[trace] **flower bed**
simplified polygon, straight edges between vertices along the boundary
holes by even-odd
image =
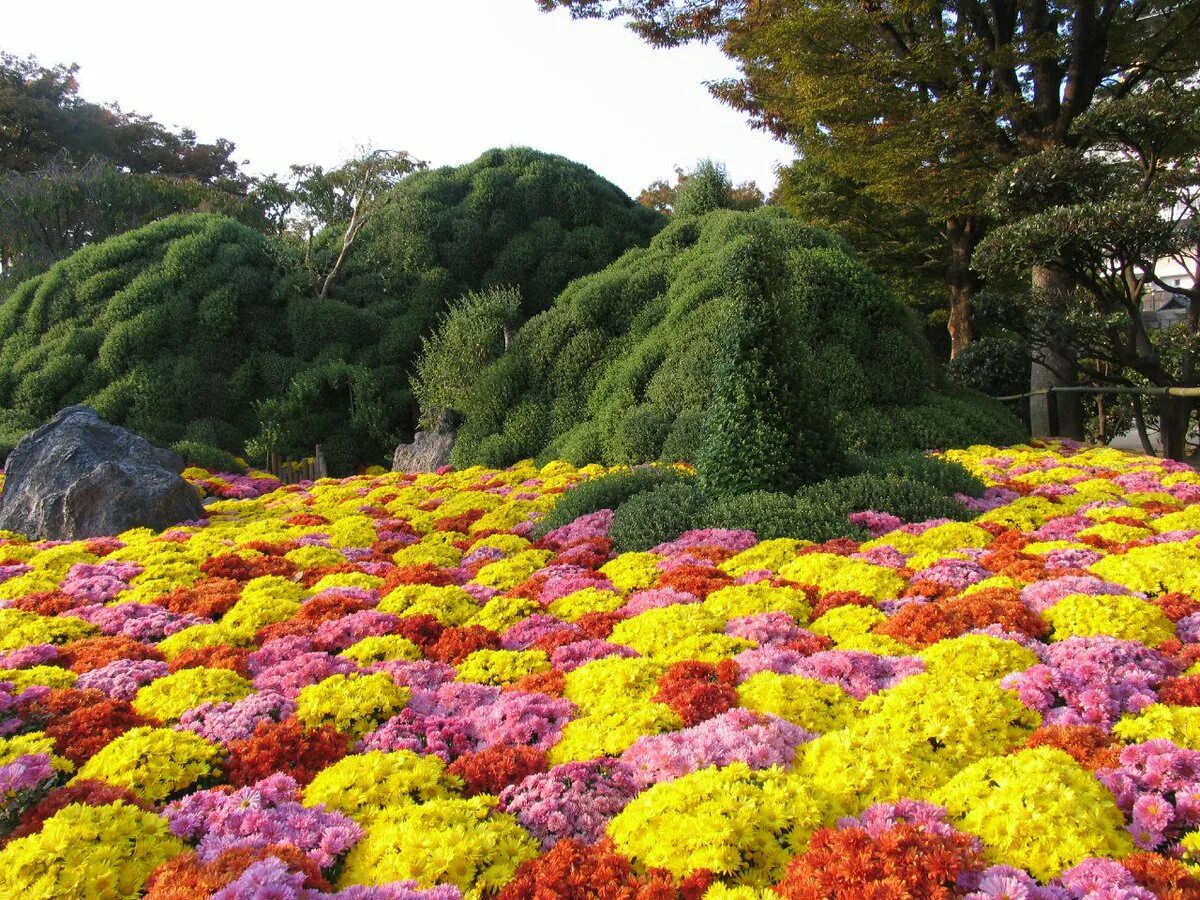
[[[564,489],[602,470],[556,464],[414,476],[385,474],[284,487],[258,496],[253,484],[209,505],[206,525],[70,543],[34,543],[0,532],[0,896],[73,897],[521,898],[1200,897],[1200,475],[1174,463],[1060,444],[947,453],[989,482],[973,521],[900,524],[885,516],[863,516],[884,532],[867,542],[756,541],[749,532],[695,531],[646,553],[612,554],[605,510],[533,541],[531,528]]]

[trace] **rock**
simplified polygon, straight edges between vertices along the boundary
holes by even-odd
[[[184,521],[202,518],[204,513],[197,491],[180,476],[185,462],[177,454],[156,446],[132,432],[104,421],[96,411],[84,406],[74,406],[61,410],[52,421],[23,438],[7,459],[4,489],[0,496],[0,527],[37,539],[68,540],[114,535],[137,526],[160,530]]]
[[[449,464],[455,438],[455,432],[417,430],[412,443],[398,445],[394,454],[392,472],[435,472],[440,468]]]

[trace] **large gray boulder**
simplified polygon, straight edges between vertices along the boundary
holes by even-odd
[[[74,406],[61,410],[52,421],[23,438],[7,458],[4,488],[0,496],[0,527],[37,539],[69,540],[114,535],[136,526],[160,530],[184,521],[202,518],[204,513],[197,491],[181,477],[184,459],[123,428],[108,423],[90,407]]]
[[[398,445],[394,453],[392,471],[414,473],[435,472],[440,468],[449,464],[455,438],[454,432],[417,430],[412,443]]]

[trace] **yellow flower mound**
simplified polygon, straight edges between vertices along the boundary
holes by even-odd
[[[421,648],[410,640],[399,635],[382,635],[363,638],[343,651],[339,655],[350,659],[363,666],[376,662],[392,660],[417,660],[422,658]]]
[[[657,579],[659,573],[657,567],[662,558],[649,552],[633,552],[623,554],[605,564],[600,570],[620,592],[626,593],[650,587]]]
[[[68,773],[74,770],[74,764],[68,760],[54,755],[55,740],[43,732],[36,731],[0,739],[0,767],[5,765],[24,755],[44,753],[50,756],[53,768],[58,771]]]
[[[520,651],[483,649],[472,653],[464,659],[457,668],[456,680],[499,686],[511,684],[528,675],[549,670],[551,666],[549,658],[545,652],[540,650]]]
[[[618,623],[609,638],[611,642],[629,646],[640,653],[648,655],[657,650],[666,650],[673,644],[691,636],[722,633],[725,623],[721,618],[697,604],[678,604],[669,606],[651,609]]]
[[[504,590],[510,589],[526,579],[547,563],[553,554],[547,550],[526,550],[511,557],[490,563],[479,569],[472,581],[475,583]]]
[[[1191,595],[1200,595],[1200,547],[1193,543],[1168,543],[1133,548],[1122,554],[1108,556],[1091,565],[1089,570],[1103,579],[1113,581],[1133,590],[1153,596],[1170,592],[1180,592]]]
[[[976,522],[992,522],[1023,531],[1035,530],[1051,518],[1062,515],[1066,512],[1062,505],[1054,503],[1045,498],[1034,496],[1024,496],[1006,505],[990,511],[979,517]]]
[[[0,609],[0,652],[12,650],[39,643],[64,644],[98,634],[98,628],[83,620],[68,616],[50,617],[15,609]],[[9,583],[18,579],[10,579]]]
[[[628,700],[621,708],[582,716],[567,723],[559,742],[552,747],[548,757],[551,765],[558,765],[566,762],[591,760],[603,756],[618,756],[631,746],[638,738],[681,729],[685,723],[668,705],[642,700]]]
[[[611,656],[591,661],[566,674],[564,696],[572,701],[585,715],[618,711],[639,700],[648,700],[657,693],[659,679],[667,667],[646,659]],[[614,639],[613,643],[623,643]]]
[[[1150,523],[1152,528],[1159,533],[1181,530],[1200,530],[1200,504],[1191,504],[1175,512],[1163,515]]]
[[[951,639],[944,639],[927,648],[919,654],[924,660],[927,672],[937,677],[961,677],[985,680],[996,680],[1012,672],[1022,671],[1040,662],[1036,654],[1013,641],[986,635],[965,635]]]
[[[40,665],[22,669],[0,669],[0,682],[11,682],[18,693],[31,686],[42,685],[53,688],[69,688],[73,685],[77,677],[74,672],[57,666],[47,665]]]
[[[850,724],[842,730],[828,733],[803,746],[798,752],[797,769],[829,794],[833,811],[838,815],[857,814],[871,804],[904,798],[926,799],[967,764],[1023,745],[1030,732],[1040,724],[1040,715],[1024,707],[1013,692],[1002,690],[995,683],[962,678],[940,678],[927,674],[908,677],[895,687],[863,700]]]
[[[399,616],[432,615],[442,624],[448,627],[462,625],[479,612],[480,608],[472,596],[459,586],[403,585],[394,590],[381,600],[376,609]]]
[[[340,564],[345,562],[345,557],[340,553],[330,548],[313,545],[309,545],[292,550],[285,554],[285,557],[302,568],[307,569]]]
[[[855,590],[874,600],[891,599],[897,597],[906,585],[906,581],[889,568],[833,554],[817,552],[800,556],[783,567],[778,574],[798,584],[814,585],[824,593],[848,590]]]
[[[709,869],[721,880],[735,881],[753,887],[764,887],[780,879],[791,856],[803,850],[812,832],[821,825],[820,804],[807,782],[778,770],[752,771],[745,763],[737,762],[723,768],[706,768],[672,781],[658,784],[640,794],[609,823],[607,831],[619,850],[632,858],[637,866],[665,868],[679,879],[698,869]]]
[[[961,771],[933,799],[947,808],[954,825],[981,838],[989,861],[1024,868],[1045,882],[1088,857],[1122,858],[1133,851],[1132,840],[1124,828],[1125,818],[1110,792],[1065,752],[1048,746],[982,760]]]
[[[151,682],[140,688],[134,698],[133,707],[140,714],[166,723],[178,720],[187,710],[206,702],[236,702],[254,692],[253,684],[229,669],[194,667],[180,670]]]
[[[1042,614],[1053,629],[1052,640],[1059,641],[1075,636],[1084,637],[1106,635],[1120,639],[1137,641],[1153,648],[1175,636],[1175,626],[1159,607],[1134,597],[1122,595],[1079,595],[1066,596]]]
[[[422,541],[402,548],[392,555],[396,565],[400,567],[418,566],[425,564],[431,564],[441,567],[450,567],[457,566],[462,557],[462,552],[455,547],[437,542]]]
[[[878,609],[851,605],[844,605],[830,609],[812,623],[808,628],[814,633],[830,637],[839,645],[849,638],[869,633],[875,626],[887,621],[887,616]]]
[[[109,743],[83,765],[74,780],[96,779],[131,790],[148,801],[156,803],[214,773],[220,765],[221,749],[193,732],[164,728],[138,727],[124,733]]]
[[[528,599],[520,597],[498,596],[489,601],[464,624],[469,625],[478,625],[500,633],[520,621],[530,616],[544,611],[540,604]]]
[[[654,661],[667,665],[687,660],[714,663],[733,657],[744,650],[756,647],[758,643],[746,639],[727,636],[723,634],[700,634],[685,638],[678,642],[665,645],[652,651],[647,655]]]
[[[1200,707],[1153,704],[1135,714],[1126,714],[1113,726],[1113,733],[1126,743],[1135,743],[1158,739],[1166,739],[1186,749],[1200,750]]]
[[[612,612],[624,605],[625,599],[621,594],[592,587],[588,587],[556,599],[546,609],[551,615],[569,622],[574,622],[588,612]]]
[[[823,733],[843,728],[852,720],[859,703],[838,686],[798,675],[784,675],[763,671],[753,675],[738,687],[739,705],[750,709],[773,714],[790,721],[812,732]]]
[[[364,515],[343,516],[326,528],[330,545],[335,548],[369,548],[376,539],[376,531],[372,519]]]
[[[396,685],[386,673],[363,675],[353,673],[349,675],[334,675],[302,689],[297,697],[297,718],[309,728],[314,729],[323,725],[331,725],[339,731],[357,738],[362,736],[382,722],[399,713],[406,705],[410,696],[409,688]]]
[[[231,632],[218,622],[198,624],[181,630],[165,638],[156,645],[158,650],[170,661],[186,650],[222,645],[247,646],[253,643],[253,634],[246,632]]]
[[[463,890],[465,900],[476,900],[496,892],[511,879],[518,865],[539,855],[538,843],[511,816],[494,810],[495,798],[483,796],[467,799],[437,799],[424,804],[392,807],[381,811],[369,824],[366,835],[349,853],[337,887],[342,888],[356,884],[372,885],[413,878],[421,888],[429,888],[440,883],[452,883]]]
[[[800,549],[812,545],[812,541],[789,538],[780,538],[760,542],[725,561],[718,566],[719,569],[736,578],[751,571],[762,570],[778,571],[784,566],[796,558]]]
[[[777,611],[785,612],[801,626],[808,621],[811,610],[805,592],[794,588],[773,586],[764,582],[754,584],[738,585],[722,588],[712,593],[700,604],[701,608],[715,615],[724,622],[737,617]]]
[[[936,553],[940,556],[967,548],[986,548],[994,538],[988,531],[970,523],[958,522],[948,522],[928,529],[920,534],[911,534],[900,531],[894,531],[863,544],[861,549],[868,550],[880,547],[889,546],[904,554],[929,553]]]
[[[421,756],[406,749],[394,752],[371,751],[346,757],[321,771],[303,791],[303,802],[307,805],[323,804],[330,809],[338,810],[359,821],[367,821],[386,808],[454,797],[461,787],[461,780],[445,773],[445,765],[439,757],[432,755]]]
[[[104,805],[69,804],[47,820],[39,832],[13,841],[0,851],[0,895],[38,900],[57,898],[86,898],[90,900],[123,900],[140,896],[145,882],[156,867],[187,849],[171,832],[165,819],[118,800]]]

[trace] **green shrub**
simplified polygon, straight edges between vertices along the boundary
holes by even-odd
[[[821,542],[840,537],[864,539],[868,536],[864,531],[851,524],[844,512],[800,499],[788,493],[758,491],[719,499],[711,503],[702,515],[703,527],[749,530],[754,532],[760,541],[787,537],[811,540]]]
[[[668,483],[636,494],[625,502],[616,510],[610,531],[615,551],[619,553],[648,550],[661,543],[672,540],[683,532],[699,526],[704,512],[705,499],[694,479],[680,482]]]
[[[852,513],[870,510],[890,513],[908,521],[920,521],[933,518],[965,520],[974,516],[966,508],[934,486],[909,478],[890,475],[861,474],[831,480],[808,486],[799,492],[798,498],[835,513],[847,516]]]
[[[663,485],[678,482],[685,477],[673,469],[662,467],[641,467],[630,471],[616,473],[585,481],[565,492],[553,507],[537,525],[534,534],[540,537],[552,530],[568,524],[581,516],[605,509],[615,510],[632,497]]]
[[[974,497],[981,497],[986,488],[986,484],[973,475],[962,465],[918,451],[898,451],[887,454],[866,458],[860,461],[859,467],[863,472],[879,476],[888,476],[904,478],[926,484],[949,496],[959,493]]]
[[[1028,390],[1031,360],[1029,346],[1013,337],[993,336],[975,339],[952,360],[947,367],[948,380],[955,386],[993,396],[1008,396],[1021,393]]]
[[[182,457],[187,465],[199,466],[213,472],[239,473],[245,471],[245,467],[240,464],[234,456],[211,445],[189,440],[185,440],[174,443],[171,448]]]

